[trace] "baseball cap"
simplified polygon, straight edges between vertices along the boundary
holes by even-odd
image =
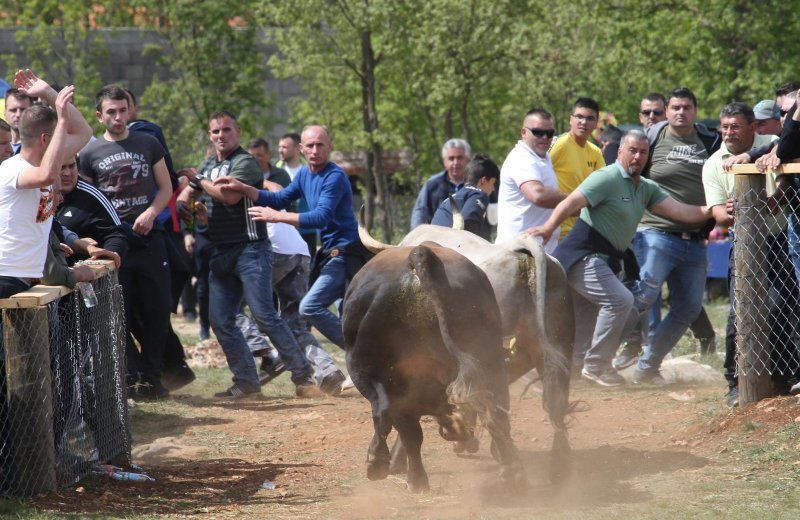
[[[753,109],[756,121],[757,120],[780,119],[780,112],[779,107],[775,104],[774,100],[762,100],[755,105]]]

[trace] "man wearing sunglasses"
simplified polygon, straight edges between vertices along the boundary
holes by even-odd
[[[521,138],[507,156],[501,170],[498,200],[498,218],[496,243],[500,244],[512,239],[524,230],[544,224],[550,216],[554,207],[567,196],[558,190],[558,180],[548,151],[554,135],[552,115],[544,109],[535,108],[526,113],[520,133]],[[558,242],[559,231],[558,228],[544,244],[545,250],[551,254]]]
[[[641,269],[637,290],[642,296],[637,298],[636,306],[640,313],[653,304],[661,293],[661,286],[666,280],[670,293],[670,310],[650,335],[650,346],[639,360],[633,378],[635,383],[667,384],[659,371],[663,359],[701,313],[707,268],[706,238],[715,221],[689,223],[647,211],[641,221],[642,255],[637,255]],[[697,101],[690,89],[683,87],[671,90],[667,97],[667,120],[645,129],[650,147],[649,161],[642,174],[655,182],[676,200],[685,204],[700,206],[706,202],[702,181],[702,170],[706,161],[720,146],[722,141],[719,133],[695,122],[697,113]]]
[[[593,98],[578,98],[574,104],[570,118],[570,130],[556,139],[550,152],[554,169],[557,175],[560,192],[568,194],[575,190],[592,172],[606,165],[599,147],[589,141],[590,136],[597,126],[600,109],[599,104]],[[572,228],[575,222],[575,217],[570,217],[561,224],[561,238],[565,237]]]
[[[651,92],[641,100],[639,118],[640,122],[645,129],[649,128],[655,124],[666,120],[666,100],[662,94],[655,92]]]

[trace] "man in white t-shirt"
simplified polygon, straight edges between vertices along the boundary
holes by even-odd
[[[552,115],[544,109],[535,108],[526,113],[521,130],[521,138],[508,155],[501,169],[498,199],[498,217],[496,243],[500,244],[512,239],[524,230],[544,224],[550,216],[553,208],[567,196],[558,191],[558,181],[548,152],[554,133]],[[558,242],[559,230],[557,229],[544,245],[547,252],[551,254]]]
[[[64,157],[73,156],[87,143],[91,135],[91,127],[71,103],[74,93],[74,86],[67,86],[59,94],[44,81],[37,78],[31,70],[16,72],[15,81],[16,87],[29,96],[41,98],[57,110],[37,105],[24,111],[20,119],[19,127],[22,146],[20,154],[4,161],[0,167],[0,298],[5,298],[28,289],[42,277],[47,254],[48,241],[56,206],[55,187]]]

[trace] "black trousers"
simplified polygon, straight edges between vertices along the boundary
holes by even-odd
[[[126,347],[127,375],[148,382],[160,381],[160,374],[163,367],[163,355],[170,328],[170,311],[172,302],[170,270],[167,255],[164,232],[155,230],[150,233],[147,247],[131,248],[125,257],[118,276],[123,289],[128,334]],[[136,337],[141,347],[141,353],[136,349],[132,335]]]

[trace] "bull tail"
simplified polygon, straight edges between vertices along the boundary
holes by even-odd
[[[541,338],[543,369],[542,377],[543,395],[543,406],[554,429],[553,451],[550,469],[551,480],[559,482],[569,470],[569,458],[570,448],[567,433],[567,418],[574,409],[569,400],[569,393],[574,335],[574,317],[570,290],[566,280],[566,275],[560,264],[545,253],[541,245],[532,239],[520,238],[531,257],[532,264],[528,270],[528,284],[535,303],[535,330],[542,331]],[[559,315],[558,323],[549,322],[545,316],[545,308]]]
[[[448,387],[447,391],[450,402],[454,405],[468,403],[478,412],[482,419],[486,419],[487,413],[491,416],[494,408],[490,393],[484,389],[480,365],[477,359],[460,349],[454,340],[447,318],[446,308],[436,287],[447,280],[444,265],[434,252],[428,246],[433,243],[423,243],[415,248],[409,255],[409,266],[418,276],[421,284],[435,311],[443,342],[448,353],[457,361],[458,373]]]

